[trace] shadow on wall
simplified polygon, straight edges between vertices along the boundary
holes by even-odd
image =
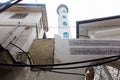
[[[20,74],[21,73],[23,72],[23,68],[15,68],[12,70],[0,70],[0,80],[16,80],[16,79]],[[21,74],[24,75],[21,77],[25,77],[25,74]]]

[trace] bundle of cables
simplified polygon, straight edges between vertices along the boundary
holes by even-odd
[[[120,55],[106,57],[97,59],[87,60],[83,61],[71,62],[67,63],[55,64],[50,64],[40,65],[42,64],[36,65],[32,65],[31,59],[30,58],[28,54],[28,52],[26,52],[16,45],[12,43],[9,44],[11,44],[19,49],[23,51],[23,53],[25,53],[30,63],[31,64],[8,64],[0,63],[0,66],[4,66],[15,67],[28,67],[32,68],[30,67],[38,68],[42,70],[52,72],[66,74],[70,74],[79,75],[86,76],[84,74],[74,73],[60,72],[48,70],[50,69],[52,69],[47,66],[53,66],[52,70],[61,70],[74,69],[83,68],[97,66],[112,62],[120,59]],[[57,66],[61,66],[72,65],[72,66],[76,64],[81,64],[91,62],[95,62],[98,61],[98,63],[91,64],[79,66],[69,67],[54,67]]]
[[[0,66],[4,66],[15,67],[36,67],[42,70],[56,73],[67,74],[78,75],[85,76],[85,74],[73,73],[64,72],[54,71],[53,70],[59,70],[70,69],[74,69],[83,68],[96,66],[101,65],[115,61],[120,59],[120,55],[113,56],[107,57],[96,59],[81,61],[73,62],[65,63],[57,64],[53,64],[39,65],[32,65],[31,59],[30,58],[28,54],[28,52],[26,52],[16,45],[12,43],[9,44],[11,44],[19,49],[24,52],[28,59],[30,64],[25,64],[21,63],[17,64],[8,64],[0,63]],[[1,5],[2,7],[2,9],[0,9],[0,13],[4,11],[15,4],[16,4],[21,1],[23,0],[11,0],[5,3],[6,4]],[[72,65],[72,66],[76,64],[80,64],[92,62],[95,62],[98,61],[98,63],[91,64],[79,66],[71,67],[56,67],[55,69],[55,66],[59,66]],[[48,69],[52,69],[47,67],[48,66],[53,66],[52,70],[50,70]],[[104,60],[106,61],[103,61]]]

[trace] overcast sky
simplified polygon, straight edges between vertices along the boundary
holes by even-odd
[[[109,16],[120,15],[120,0],[23,0],[24,3],[33,3],[46,4],[47,14],[48,18],[48,22],[50,30],[49,32],[51,33],[51,31],[53,32],[52,28],[53,29],[55,29],[54,33],[51,34],[57,33],[58,21],[58,16],[56,12],[57,8],[60,4],[66,4],[64,5],[68,6],[69,10],[68,17],[69,22],[69,26],[73,28],[72,31],[73,32],[75,33],[76,21],[79,21],[89,19],[98,18],[105,17]],[[1,0],[4,1],[6,0]],[[57,28],[54,28],[55,27]]]

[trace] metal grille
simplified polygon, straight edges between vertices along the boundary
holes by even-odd
[[[94,68],[95,69],[95,73],[94,80],[109,80],[107,77],[107,76],[102,67],[103,66],[99,66]]]
[[[95,71],[94,80],[120,80],[120,70],[117,69],[110,66],[105,66],[108,71],[107,73],[105,69],[103,66],[98,66],[94,68]]]
[[[120,80],[120,70],[117,69],[109,66],[107,66],[107,68],[109,71],[114,80]]]

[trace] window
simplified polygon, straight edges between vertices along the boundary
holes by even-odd
[[[63,14],[63,18],[66,18],[65,14],[64,16]]]
[[[65,13],[67,11],[63,10],[61,11]]]
[[[23,19],[29,14],[27,13],[16,13],[9,18],[13,19]]]
[[[67,26],[67,22],[63,22],[63,26]]]
[[[63,34],[63,38],[69,38],[69,33],[68,32],[64,32]]]

